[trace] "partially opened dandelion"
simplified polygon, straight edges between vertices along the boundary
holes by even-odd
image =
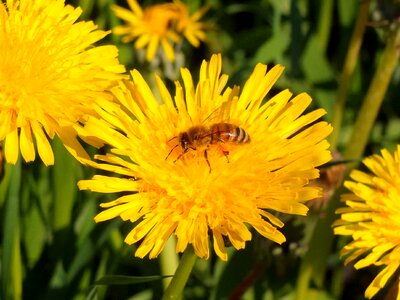
[[[208,6],[205,6],[192,14],[190,14],[188,6],[181,1],[175,0],[173,3],[176,13],[175,24],[177,33],[182,33],[189,42],[193,47],[199,47],[202,40],[202,42],[206,41],[206,31],[211,28],[210,24],[205,23],[200,21],[201,19],[208,10]]]
[[[80,189],[88,189],[102,193],[125,192],[122,196],[113,201],[101,204],[105,210],[94,218],[98,222],[118,217],[136,224],[125,240],[129,245],[143,240],[136,251],[136,256],[154,258],[158,256],[170,236],[174,234],[177,238],[176,251],[183,252],[190,243],[198,257],[209,258],[209,233],[212,237],[214,251],[224,261],[228,257],[223,238],[228,238],[235,249],[241,249],[252,237],[250,226],[263,236],[278,243],[284,243],[285,237],[279,230],[284,224],[274,215],[274,211],[305,216],[307,209],[303,202],[320,196],[319,188],[306,186],[310,180],[319,176],[316,167],[329,161],[331,157],[325,137],[331,132],[331,126],[324,121],[316,122],[326,112],[321,108],[301,116],[312,100],[305,92],[290,100],[292,94],[287,90],[276,95],[264,104],[263,100],[284,69],[278,65],[268,71],[265,65],[258,63],[239,96],[239,88],[225,88],[228,76],[221,73],[221,55],[214,55],[209,62],[204,61],[201,67],[199,82],[195,84],[188,69],[182,69],[183,85],[176,81],[176,91],[173,98],[161,80],[157,78],[158,88],[162,99],[158,101],[137,70],[131,72],[133,81],[122,83],[112,91],[120,105],[104,105],[98,111],[100,118],[90,117],[85,126],[78,131],[85,137],[98,136],[112,147],[108,154],[95,156],[101,163],[90,163],[95,167],[122,175],[117,177],[99,175],[79,182]],[[180,143],[183,134],[197,127],[207,128],[208,134],[215,134],[214,141],[198,143],[186,150]],[[229,142],[225,134],[242,128],[249,140]],[[229,130],[220,128],[218,133],[209,131],[214,124],[230,124]]]
[[[97,30],[93,22],[76,22],[81,13],[81,9],[64,4],[64,0],[9,0],[5,3],[0,3],[0,142],[4,140],[4,149],[6,160],[11,163],[16,163],[20,151],[25,161],[33,161],[36,155],[35,146],[44,164],[49,165],[55,163],[49,140],[58,135],[69,150],[77,156],[85,156],[83,149],[78,143],[72,125],[87,114],[93,113],[92,105],[97,99],[109,97],[105,92],[117,79],[121,79],[124,68],[117,60],[117,48],[113,46],[103,46],[95,47],[91,44],[102,39],[108,32]]]
[[[334,232],[338,235],[349,235],[354,239],[342,249],[341,255],[346,257],[345,263],[356,261],[354,268],[359,269],[370,266],[378,266],[382,269],[365,291],[365,296],[369,299],[375,296],[399,270],[400,263],[400,169],[400,145],[392,154],[385,149],[381,151],[381,155],[376,155],[366,158],[363,162],[370,172],[362,172],[355,169],[351,174],[352,181],[346,181],[344,186],[352,192],[341,196],[347,207],[338,209],[337,213],[341,214],[341,219],[334,223]],[[399,285],[398,276],[394,284]],[[400,299],[400,293],[397,293],[396,299]]]
[[[135,40],[134,47],[137,49],[146,49],[146,61],[152,61],[157,55],[157,53],[163,53],[170,62],[175,61],[175,53],[174,46],[182,42],[182,35],[195,47],[199,46],[201,41],[205,41],[206,37],[205,32],[208,26],[200,20],[207,10],[207,7],[202,8],[191,15],[187,6],[182,1],[167,2],[148,6],[142,9],[136,0],[127,0],[130,10],[114,4],[113,9],[115,13],[119,18],[123,19],[126,23],[116,27],[113,31],[115,34],[123,36],[123,42],[130,42]]]

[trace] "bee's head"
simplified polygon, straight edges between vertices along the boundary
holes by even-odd
[[[185,150],[189,148],[188,143],[189,145],[189,135],[185,132],[184,132],[180,134],[179,139],[179,143],[182,148],[183,149]]]

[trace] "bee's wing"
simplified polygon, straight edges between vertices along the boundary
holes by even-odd
[[[202,124],[208,123],[210,124],[222,122],[228,122],[231,118],[231,112],[237,105],[238,100],[239,88],[238,86],[234,86],[233,89],[228,89],[224,92],[229,94],[229,99],[225,101],[218,107],[211,112],[207,117],[203,119]]]

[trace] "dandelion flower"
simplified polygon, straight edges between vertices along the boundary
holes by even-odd
[[[169,61],[173,63],[175,56],[173,45],[181,42],[183,34],[193,46],[198,47],[200,42],[205,40],[205,32],[206,26],[199,21],[206,11],[206,8],[201,9],[190,16],[187,6],[181,2],[177,1],[172,3],[167,3],[152,5],[142,9],[139,5],[136,0],[128,0],[129,10],[114,4],[113,9],[117,16],[126,22],[126,24],[118,26],[113,30],[116,35],[123,35],[123,42],[127,43],[131,41],[136,40],[134,45],[136,49],[146,49],[146,58],[148,62],[153,60],[160,46]]]
[[[381,155],[375,155],[365,159],[363,163],[371,171],[367,173],[355,170],[351,174],[352,181],[346,181],[344,186],[352,192],[341,196],[346,203],[346,207],[338,209],[337,213],[341,214],[341,218],[334,223],[334,233],[338,235],[351,235],[353,240],[342,249],[341,256],[347,256],[345,263],[353,261],[357,261],[354,266],[358,269],[373,265],[382,267],[380,272],[365,291],[365,296],[369,299],[373,297],[384,287],[392,275],[400,268],[400,238],[399,234],[400,226],[400,145],[392,155],[385,149],[381,151]],[[400,299],[399,293],[396,299]]]
[[[205,31],[208,29],[208,25],[199,21],[207,11],[208,7],[206,6],[197,11],[192,15],[190,15],[188,7],[180,1],[175,0],[174,4],[177,10],[177,15],[179,16],[176,21],[176,28],[178,32],[182,32],[185,37],[193,47],[200,47],[200,41],[206,41],[206,35]]]
[[[105,155],[96,155],[100,163],[91,162],[93,166],[123,175],[120,177],[98,176],[79,182],[79,188],[106,193],[123,191],[124,195],[113,201],[101,204],[105,209],[95,217],[96,223],[118,217],[134,223],[132,231],[126,237],[125,242],[131,244],[142,241],[135,254],[139,257],[157,257],[172,234],[177,236],[176,252],[183,252],[190,243],[198,257],[209,258],[209,235],[211,235],[214,250],[221,259],[226,260],[228,255],[223,241],[228,239],[235,249],[244,248],[246,242],[252,239],[251,226],[263,236],[277,243],[284,243],[285,237],[278,229],[284,225],[272,212],[302,215],[307,214],[307,207],[303,202],[321,196],[320,188],[306,186],[311,179],[317,178],[319,173],[316,167],[329,161],[331,157],[325,137],[331,132],[331,126],[324,121],[316,122],[325,112],[322,108],[302,115],[312,100],[305,92],[290,100],[292,95],[287,89],[264,103],[264,98],[284,69],[278,65],[268,71],[266,65],[258,64],[240,94],[238,88],[225,88],[228,76],[221,73],[221,55],[213,55],[210,61],[202,63],[198,84],[194,83],[188,69],[181,69],[183,84],[176,82],[176,91],[173,98],[161,80],[157,78],[158,87],[162,100],[157,99],[136,69],[131,72],[133,81],[124,83],[112,90],[119,103],[102,107],[98,112],[100,118],[91,117],[79,133],[86,137],[97,136],[111,146],[111,151]],[[225,122],[233,127],[227,131],[222,129],[218,138],[215,133],[206,133],[189,146],[186,152],[182,149],[183,134],[195,126],[211,129],[213,125]],[[234,141],[229,142],[223,132],[231,134]],[[247,139],[240,134],[248,135]]]
[[[9,0],[5,3],[0,3],[0,141],[4,141],[4,148],[6,160],[11,163],[16,163],[20,151],[25,161],[33,161],[36,155],[35,144],[40,157],[47,166],[54,163],[53,153],[49,141],[55,134],[59,136],[70,151],[85,156],[83,149],[77,142],[71,126],[92,110],[92,103],[98,98],[106,97],[104,91],[115,80],[121,78],[120,73],[124,72],[124,67],[119,64],[117,58],[117,48],[113,46],[93,47],[93,43],[103,38],[108,32],[97,30],[93,22],[76,22],[81,13],[81,9],[65,5],[63,0]]]

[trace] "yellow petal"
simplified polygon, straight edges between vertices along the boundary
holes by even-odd
[[[46,166],[53,165],[54,163],[54,155],[50,144],[42,128],[36,121],[32,121],[31,123],[33,134],[34,134],[39,155]]]
[[[17,129],[6,135],[4,146],[4,150],[6,161],[9,163],[14,164],[17,162],[19,154],[19,153],[18,133]]]
[[[35,159],[35,150],[31,132],[31,129],[29,125],[28,125],[21,127],[20,136],[20,147],[22,156],[26,162],[34,161]]]

